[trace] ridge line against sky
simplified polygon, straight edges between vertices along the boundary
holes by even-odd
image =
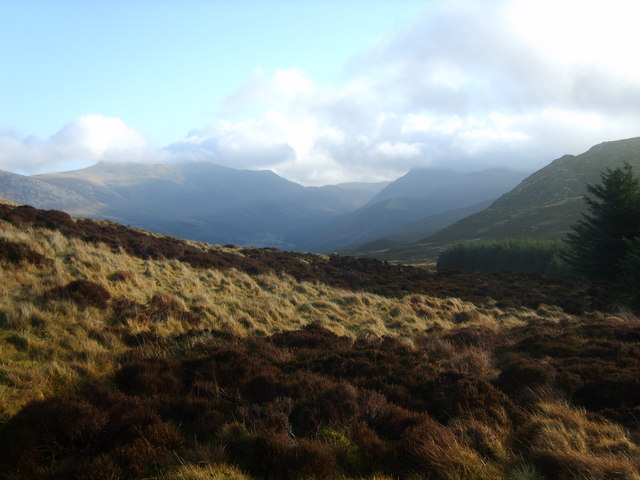
[[[488,0],[304,1],[276,0],[204,1],[143,0],[102,2],[23,0],[0,0],[0,169],[25,174],[67,170],[103,161],[135,161],[161,163],[201,159],[236,168],[268,169],[304,185],[395,179],[413,166],[446,166],[464,171],[503,165],[521,169],[539,168],[565,153],[577,154],[600,142],[640,135],[640,64],[635,61],[640,33],[634,22],[640,15],[640,2],[629,0]]]

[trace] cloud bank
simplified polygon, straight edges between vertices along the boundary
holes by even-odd
[[[222,121],[193,133],[179,146],[199,148],[210,141],[218,158],[224,157],[220,145],[237,145],[238,164],[248,168],[269,168],[286,177],[313,184],[352,180],[370,180],[395,177],[413,166],[444,165],[468,170],[493,165],[508,165],[518,168],[538,168],[564,153],[579,153],[599,142],[640,135],[640,65],[633,61],[636,46],[640,44],[640,31],[632,24],[639,7],[632,1],[492,1],[484,2],[462,1],[433,2],[410,29],[381,38],[347,64],[345,83],[337,91],[322,90],[302,71],[294,69],[275,72],[271,77],[259,71],[229,98],[225,110],[229,112],[246,111],[247,116],[237,121]],[[281,158],[272,158],[276,148],[283,151]],[[247,155],[239,153],[244,148],[250,149]],[[227,158],[233,157],[227,148]]]
[[[517,0],[463,1],[431,1],[421,17],[410,28],[379,38],[347,64],[341,87],[326,90],[301,69],[291,68],[270,73],[258,70],[220,106],[220,120],[192,130],[186,137],[160,149],[151,149],[140,135],[117,119],[90,114],[73,121],[47,140],[21,138],[10,132],[0,132],[0,168],[24,172],[51,169],[69,159],[154,161],[207,160],[237,168],[268,169],[294,181],[315,185],[348,181],[371,181],[395,178],[414,166],[446,166],[468,170],[500,165],[531,169],[540,167],[564,153],[579,153],[599,142],[640,135],[640,65],[635,59],[640,32],[633,23],[640,7],[632,0],[582,1]]]
[[[72,167],[86,166],[99,161],[126,159],[133,162],[140,158],[149,159],[150,149],[143,137],[136,131],[126,126],[122,120],[97,114],[87,114],[71,121],[55,134],[45,140],[32,137],[23,137],[12,131],[0,131],[0,169],[26,174],[49,172]]]

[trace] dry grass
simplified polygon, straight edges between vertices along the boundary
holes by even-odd
[[[0,198],[0,204],[14,206],[16,206],[19,205],[11,201],[5,199],[1,197]]]
[[[448,330],[461,326],[477,325],[496,330],[524,324],[535,312],[525,308],[506,313],[498,307],[487,305],[477,314],[477,305],[454,298],[443,299],[427,295],[411,294],[399,299],[338,289],[317,283],[298,282],[289,276],[270,274],[251,276],[233,269],[225,271],[195,269],[176,260],[145,260],[101,246],[95,246],[50,230],[21,229],[2,221],[1,238],[27,246],[52,261],[45,265],[24,265],[19,268],[4,264],[0,272],[0,408],[0,415],[5,418],[28,402],[75,383],[78,379],[111,374],[115,358],[128,350],[125,341],[128,336],[145,335],[167,338],[190,332],[216,329],[242,336],[265,335],[316,323],[340,335],[357,336],[399,336],[407,338],[433,328]],[[61,288],[75,280],[88,280],[104,287],[112,298],[106,309],[80,305],[66,298],[48,298],[48,292]],[[138,313],[116,310],[117,301],[125,301],[140,308]],[[154,298],[162,298],[170,305],[165,312],[156,312],[151,305]],[[457,361],[463,370],[465,361],[461,356]],[[482,356],[482,352],[466,352],[470,355]]]
[[[626,431],[620,426],[604,420],[590,418],[584,410],[573,408],[564,402],[546,402],[539,403],[536,410],[530,417],[528,428],[529,454],[534,464],[548,476],[561,479],[612,479],[639,480],[638,470],[640,466],[640,447],[630,440]]]
[[[160,480],[250,480],[250,477],[240,471],[236,467],[224,464],[210,465],[205,463],[203,464],[185,464],[164,474]]]
[[[369,426],[359,433],[362,443],[374,453],[377,442],[401,452],[412,467],[407,478],[540,480],[544,479],[607,479],[640,480],[640,448],[621,425],[562,401],[553,381],[564,357],[527,359],[517,371],[524,372],[532,365],[550,370],[549,381],[530,389],[531,377],[511,386],[506,383],[505,369],[521,352],[502,354],[496,346],[508,350],[535,333],[552,347],[549,332],[582,323],[620,325],[620,341],[631,342],[638,319],[628,311],[614,316],[592,311],[578,318],[553,305],[540,305],[535,309],[485,299],[470,301],[415,292],[397,298],[332,287],[318,282],[301,282],[286,274],[250,274],[240,271],[195,268],[177,260],[145,260],[102,245],[93,245],[49,230],[17,227],[0,220],[0,239],[24,246],[48,260],[40,263],[11,263],[0,258],[0,425],[10,419],[26,404],[58,394],[72,394],[84,380],[109,382],[133,350],[137,356],[167,359],[177,351],[212,345],[214,336],[228,334],[236,343],[304,327],[312,324],[366,346],[367,342],[381,341],[377,355],[420,357],[422,380],[402,379],[413,390],[410,394],[392,385],[409,367],[402,367],[377,390],[361,397],[369,399],[369,410],[375,411],[376,398],[385,416],[369,420],[393,431],[396,424],[404,425],[397,438],[390,434],[382,441]],[[227,445],[220,443],[176,462],[154,477],[160,480],[253,479],[221,453]],[[329,447],[347,458],[352,439],[332,443],[310,436],[299,450],[320,462]],[[264,347],[264,355],[280,366],[294,360],[294,335],[279,348]],[[360,358],[363,350],[346,359],[373,368],[380,358]],[[241,250],[188,242],[194,247],[242,255]],[[267,385],[276,379],[268,369],[256,377]],[[586,341],[574,336],[559,346],[566,349]],[[532,391],[521,406],[513,407],[524,389]],[[630,345],[619,343],[628,359],[635,358]],[[384,470],[370,480],[391,480]],[[68,287],[79,280],[84,289],[78,292]],[[90,301],[92,293],[99,293],[104,301]],[[430,419],[412,423],[418,414]],[[467,389],[456,396],[450,389]],[[317,360],[310,355],[309,366]],[[245,395],[252,384],[247,381]]]

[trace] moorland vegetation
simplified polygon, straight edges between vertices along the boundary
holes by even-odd
[[[75,219],[63,213],[0,204],[0,476],[11,479],[156,479],[160,480],[341,478],[346,479],[502,479],[507,480],[562,479],[640,479],[640,323],[631,310],[617,307],[610,282],[510,272],[472,273],[456,270],[435,271],[365,259],[200,244],[151,234],[112,223]]]

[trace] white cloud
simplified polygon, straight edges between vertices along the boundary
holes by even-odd
[[[632,21],[639,8],[634,1],[535,0],[443,1],[430,2],[423,15],[411,28],[378,40],[349,64],[346,83],[336,92],[323,91],[299,69],[277,71],[271,76],[256,74],[226,104],[228,109],[251,105],[253,112],[250,121],[237,121],[225,129],[215,128],[208,133],[219,140],[247,138],[261,132],[266,136],[253,145],[289,145],[292,154],[278,161],[270,154],[262,161],[257,153],[253,160],[245,156],[244,167],[270,167],[280,174],[306,184],[364,178],[382,170],[393,178],[415,165],[445,165],[469,169],[502,164],[525,168],[538,168],[564,153],[580,153],[597,142],[640,135],[640,64],[633,61],[640,36]]]
[[[399,158],[415,158],[421,156],[422,154],[421,144],[417,144],[415,143],[411,144],[403,142],[390,142],[386,141],[377,145],[375,150],[381,155],[390,159]]]
[[[30,137],[22,137],[12,131],[0,131],[0,169],[26,174],[53,171],[90,165],[101,160],[117,160],[140,161],[150,160],[150,152],[147,143],[139,133],[128,127],[120,119],[93,114],[86,114],[68,123],[59,131],[50,137],[45,139]]]
[[[635,60],[640,31],[634,24],[640,10],[636,0],[437,0],[427,3],[424,13],[411,27],[378,39],[346,66],[344,84],[332,91],[324,89],[300,68],[281,69],[271,73],[258,69],[221,106],[220,119],[159,151],[150,151],[143,139],[120,120],[97,115],[81,117],[47,140],[31,139],[0,131],[0,168],[30,171],[58,165],[67,159],[130,159],[136,152],[139,158],[192,159],[209,160],[233,167],[271,169],[280,175],[305,184],[319,184],[353,180],[393,179],[417,164],[477,169],[501,164],[535,169],[566,153],[579,153],[599,142],[640,135],[640,63]]]

